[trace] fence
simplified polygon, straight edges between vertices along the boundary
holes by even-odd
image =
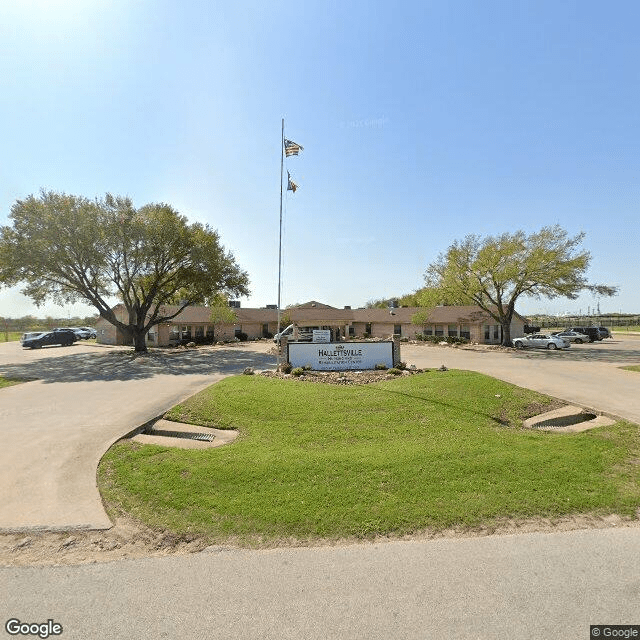
[[[618,329],[623,330],[628,327],[636,327],[640,326],[640,315],[601,315],[599,316],[576,315],[572,316],[529,316],[529,324],[546,328],[551,327],[590,326],[603,326],[612,329]]]

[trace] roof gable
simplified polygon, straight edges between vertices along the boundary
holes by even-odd
[[[338,308],[328,305],[313,300],[308,302],[297,305],[293,305],[290,309],[329,309],[333,310]]]

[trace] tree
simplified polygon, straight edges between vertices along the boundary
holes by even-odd
[[[591,258],[590,253],[580,248],[584,233],[569,238],[567,232],[556,224],[527,236],[523,231],[482,238],[476,235],[469,235],[462,241],[456,241],[427,268],[425,275],[426,288],[422,290],[421,304],[427,308],[446,300],[478,305],[502,326],[503,345],[511,345],[510,328],[516,302],[521,296],[554,298],[563,297],[574,299],[585,289],[601,296],[613,296],[617,291],[616,287],[588,283],[585,277]]]
[[[218,293],[248,295],[248,275],[237,266],[232,254],[222,246],[217,232],[199,223],[191,223],[167,204],[148,204],[136,210],[129,199],[108,194],[100,201],[42,190],[39,197],[31,196],[14,204],[10,215],[13,225],[0,227],[0,283],[10,286],[26,282],[23,292],[39,305],[49,298],[59,304],[82,301],[93,305],[102,317],[122,331],[133,342],[136,352],[146,351],[145,336],[152,327],[175,317],[189,305],[203,304]],[[126,309],[127,320],[120,321],[108,301],[118,298]]]
[[[208,303],[211,309],[210,320],[214,327],[214,337],[221,324],[234,324],[237,320],[237,314],[229,305],[228,297],[222,294],[218,294]]]

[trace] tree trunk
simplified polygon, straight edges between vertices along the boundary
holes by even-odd
[[[510,322],[502,325],[502,339],[501,346],[511,346]]]
[[[134,347],[135,352],[147,352],[146,339],[146,332],[145,332],[137,327],[133,327],[132,330],[133,335]]]

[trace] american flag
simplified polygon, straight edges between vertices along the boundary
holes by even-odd
[[[287,190],[291,190],[295,193],[298,187],[298,185],[291,179],[289,171],[288,174],[288,185]]]
[[[285,138],[284,143],[285,151],[285,155],[288,157],[292,155],[298,155],[299,151],[303,150],[302,146]]]

